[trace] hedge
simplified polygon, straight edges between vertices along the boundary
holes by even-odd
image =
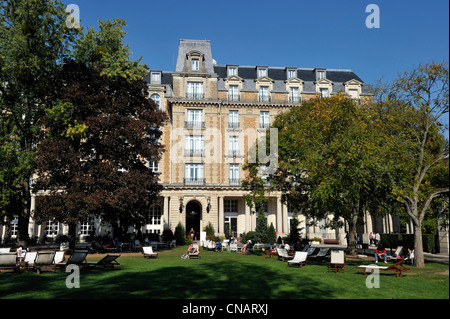
[[[381,241],[385,247],[394,248],[398,246],[402,246],[406,248],[414,248],[414,234],[407,234],[395,233],[391,234],[385,233],[380,234]],[[424,252],[436,253],[435,240],[435,234],[423,234],[422,236]]]

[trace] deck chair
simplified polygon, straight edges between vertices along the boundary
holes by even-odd
[[[4,247],[2,248],[0,248],[0,253],[7,253],[11,252],[11,248],[7,247],[6,248]]]
[[[176,247],[176,240],[175,239],[171,241],[168,243],[169,248],[172,247]]]
[[[23,261],[27,263],[28,270],[30,270],[34,268],[35,261],[37,257],[37,252],[27,252]]]
[[[343,250],[332,250],[330,254],[329,271],[329,273],[333,267],[335,271],[336,274],[338,270],[340,268],[341,268],[345,274],[345,254]]]
[[[326,258],[330,250],[329,248],[320,248],[318,253],[314,255],[308,256],[311,258],[315,260],[321,260]]]
[[[284,261],[289,260],[294,258],[294,256],[289,255],[285,248],[278,248],[276,249],[277,251],[278,259]]]
[[[391,271],[395,271],[397,277],[401,277],[402,275],[402,271],[406,271],[410,269],[403,266],[404,260],[405,259],[401,259],[401,260],[390,266],[384,266],[386,267],[375,265],[361,265],[356,267],[356,269],[363,269],[364,271],[364,275],[366,275],[366,271],[369,270],[376,270]]]
[[[63,262],[65,258],[65,252],[63,251],[56,251],[55,253],[54,260],[54,264],[63,263]]]
[[[317,249],[317,247],[308,247],[307,251],[308,257],[310,257],[314,256],[315,252]]]
[[[14,272],[18,270],[18,267],[16,261],[17,257],[17,253],[15,252],[7,252],[3,253],[0,253],[0,272]]]
[[[392,260],[399,260],[404,258],[405,257],[404,250],[403,246],[397,246],[396,250],[395,251],[392,256],[389,256],[389,259]]]
[[[195,253],[188,252],[190,253],[188,254],[190,259],[200,258],[200,252],[199,248],[197,244],[193,244],[193,248],[196,248],[197,252]]]
[[[117,262],[117,258],[118,258],[122,255],[118,254],[109,254],[111,255],[107,255],[100,260],[96,262],[88,262],[88,267],[91,267],[96,268],[97,266],[102,267],[103,267],[103,270],[109,269],[113,270],[115,265],[121,265]]]
[[[146,247],[142,247],[142,252],[144,256],[144,258],[148,258],[153,257],[157,258],[159,254],[153,251],[153,246],[144,246]]]
[[[293,259],[287,261],[288,267],[293,266],[298,266],[301,268],[306,263],[308,255],[307,256],[307,252],[305,252],[295,251],[295,253]]]
[[[229,248],[230,253],[232,251],[233,251],[237,252],[238,250],[238,248],[237,243],[230,243]]]
[[[38,275],[44,271],[51,271],[55,272],[56,270],[56,265],[54,264],[55,252],[56,251],[47,251],[43,252],[38,252],[35,260],[33,269],[37,271],[36,272]]]
[[[88,250],[74,250],[73,254],[71,255],[65,263],[64,262],[55,264],[56,269],[57,268],[64,268],[68,266],[69,265],[76,265],[80,267],[81,267],[83,271],[88,265],[86,259],[87,253],[88,255]]]

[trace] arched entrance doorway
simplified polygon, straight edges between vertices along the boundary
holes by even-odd
[[[190,235],[189,234],[192,228],[195,232],[194,239],[199,239],[200,229],[201,211],[202,213],[201,205],[199,202],[195,201],[190,201],[186,206],[186,235]]]

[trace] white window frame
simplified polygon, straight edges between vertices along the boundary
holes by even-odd
[[[151,72],[151,77],[150,81],[152,81],[149,83],[154,84],[161,84],[161,72]]]
[[[257,78],[266,77],[268,76],[268,68],[262,67],[257,69]]]
[[[235,110],[230,110],[229,113],[229,128],[235,128],[239,127],[239,111]]]
[[[192,71],[199,71],[199,65],[200,63],[198,59],[192,59],[191,65],[192,69]]]
[[[203,99],[203,93],[204,95],[203,86],[203,82],[193,82],[189,81],[188,83],[187,81],[187,96],[189,99],[193,99],[197,100],[199,99]]]
[[[260,111],[260,128],[269,128],[270,124],[270,113],[267,111]]]
[[[239,182],[239,164],[230,164],[229,167],[229,178],[230,184],[234,184],[237,182]]]
[[[290,90],[290,102],[294,103],[298,103],[299,101],[299,88],[297,87],[291,87]]]
[[[238,67],[236,66],[228,66],[227,69],[227,74],[228,78],[230,76],[238,76]]]
[[[238,85],[229,85],[228,98],[229,101],[238,101],[239,99]]]
[[[195,163],[186,163],[185,166],[185,179],[192,181],[196,181],[201,180],[204,178],[204,166],[203,164]]]
[[[239,155],[239,137],[234,135],[229,137],[229,151],[230,155],[236,156]]]
[[[287,79],[296,78],[297,76],[297,70],[292,69],[288,69],[287,72]]]
[[[185,154],[192,155],[203,155],[204,153],[204,136],[200,135],[186,135],[185,138]]]
[[[157,109],[160,110],[161,99],[159,95],[155,93],[156,94],[152,94],[151,97],[151,98],[155,103],[156,105],[157,103]]]

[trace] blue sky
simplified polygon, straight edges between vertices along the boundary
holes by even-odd
[[[211,41],[213,58],[220,64],[265,65],[281,67],[292,66],[309,68],[320,67],[339,69],[351,69],[365,82],[374,84],[378,79],[392,80],[404,71],[410,71],[421,63],[449,61],[449,2],[445,0],[400,0],[392,1],[368,0],[332,0],[313,1],[309,0],[279,1],[230,0],[226,1],[208,0],[187,1],[99,0],[64,0],[66,4],[78,4],[80,11],[81,25],[89,27],[97,27],[97,20],[125,19],[128,23],[126,41],[133,53],[133,58],[143,57],[142,62],[148,64],[151,69],[174,71],[179,39],[206,39]],[[380,28],[367,28],[365,22],[370,13],[365,13],[368,4],[377,4],[380,10]]]

